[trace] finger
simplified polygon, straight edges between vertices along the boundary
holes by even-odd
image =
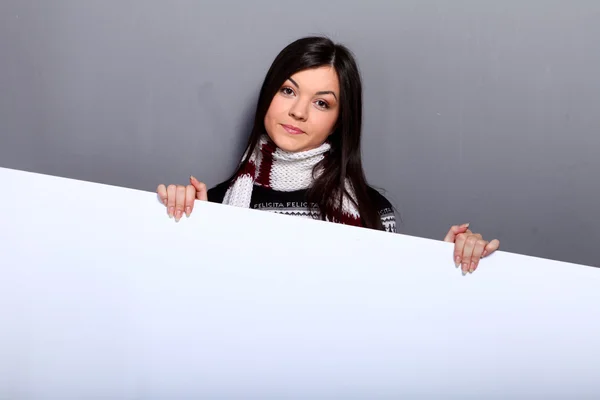
[[[196,190],[196,199],[204,201],[207,201],[208,199],[207,193],[207,189],[206,185],[202,182],[198,181],[195,177],[191,176],[190,178],[190,182],[194,187]]]
[[[174,185],[169,185],[167,188],[167,208],[168,214],[170,218],[173,218],[175,210],[176,192],[176,186]]]
[[[470,270],[472,263],[472,257],[475,246],[478,240],[478,238],[473,235],[466,237],[463,252],[462,263],[462,272],[465,276]]]
[[[480,260],[487,244],[488,243],[484,240],[481,239],[477,240],[473,250],[469,272],[472,273],[477,269]]]
[[[467,231],[467,234],[470,235],[474,236],[478,239],[484,240],[483,239],[482,235],[478,233],[474,233],[469,231]]]
[[[176,193],[175,216],[175,221],[178,222],[181,218],[183,214],[185,204],[186,190],[185,186],[178,185],[176,189]]]
[[[457,234],[456,238],[454,250],[454,257],[455,265],[457,268],[462,264],[463,256],[463,250],[465,245],[466,239],[469,236],[463,233],[458,235]]]
[[[469,225],[468,223],[459,226],[457,225],[452,226],[445,237],[444,240],[446,242],[454,243],[456,239],[456,236],[467,231]]]
[[[167,206],[167,189],[165,185],[164,184],[160,184],[157,188],[157,192],[160,202],[166,206]]]
[[[482,257],[486,257],[491,254],[497,250],[498,250],[500,243],[498,239],[495,239],[490,242],[487,245],[484,250]]]
[[[185,202],[185,211],[186,217],[190,218],[189,217],[193,209],[194,202],[196,198],[196,190],[194,186],[190,185],[188,185],[187,187],[186,185]]]

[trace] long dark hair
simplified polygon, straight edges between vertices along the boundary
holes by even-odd
[[[278,54],[267,73],[260,91],[252,130],[246,149],[246,156],[230,179],[234,179],[243,170],[260,138],[265,132],[264,119],[273,98],[286,80],[299,71],[329,65],[334,67],[339,78],[340,92],[340,111],[335,130],[328,138],[331,148],[330,152],[316,168],[322,168],[322,173],[317,177],[308,191],[307,202],[317,205],[320,218],[343,222],[344,217],[341,213],[343,195],[352,199],[346,188],[345,181],[349,181],[353,187],[355,204],[360,214],[362,226],[374,229],[383,229],[381,220],[363,170],[361,156],[362,100],[362,86],[360,74],[354,57],[348,48],[325,37],[306,37],[297,40],[287,46]]]

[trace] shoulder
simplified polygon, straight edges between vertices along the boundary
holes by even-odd
[[[370,186],[369,185],[368,190],[369,196],[375,207],[380,211],[389,210],[393,212],[394,207],[390,201],[378,190]]]
[[[209,203],[210,202],[218,203],[222,203],[225,196],[226,192],[229,187],[230,181],[226,181],[219,184],[208,190],[207,195]]]
[[[381,219],[384,229],[389,232],[397,232],[396,219],[395,209],[391,202],[384,196],[381,192],[374,188],[369,186],[368,190],[369,196]]]

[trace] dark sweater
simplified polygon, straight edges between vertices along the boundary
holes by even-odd
[[[312,218],[310,211],[314,206],[309,208],[306,198],[307,190],[300,190],[288,192],[278,191],[258,185],[255,185],[252,191],[252,195],[250,207],[252,209],[268,211],[288,215]],[[380,215],[384,229],[389,232],[396,232],[396,221],[394,211],[392,205],[384,196],[374,189],[370,189],[369,192],[374,201]],[[230,182],[223,182],[208,191],[208,201],[218,203],[222,203]]]

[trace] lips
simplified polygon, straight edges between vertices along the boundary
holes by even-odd
[[[296,135],[304,134],[305,132],[298,128],[292,125],[288,125],[282,124],[282,126],[287,132],[291,134]]]

